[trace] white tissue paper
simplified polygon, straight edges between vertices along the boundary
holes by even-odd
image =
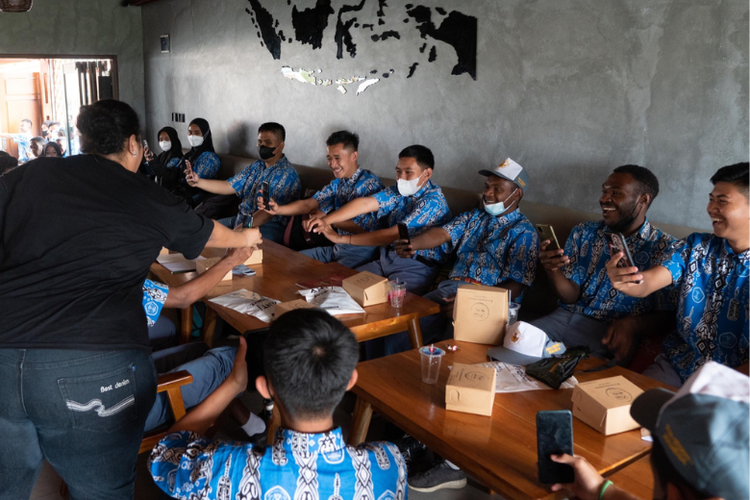
[[[327,312],[333,316],[352,314],[361,314],[366,312],[341,286],[332,286],[330,287],[324,287],[301,290],[297,292],[304,297],[306,301]]]
[[[551,388],[542,382],[527,376],[525,372],[525,367],[506,363],[498,361],[480,363],[479,366],[495,368],[496,372],[496,393],[507,393],[520,392],[534,390],[551,390]],[[576,377],[571,377],[561,384],[560,389],[574,388],[578,383]]]
[[[210,301],[241,313],[253,316],[264,322],[270,323],[272,319],[275,305],[281,301],[263,296],[255,292],[249,291],[244,289],[240,289],[227,294],[210,299]]]

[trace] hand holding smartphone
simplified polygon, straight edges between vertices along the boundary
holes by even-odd
[[[625,237],[620,233],[605,233],[605,237],[607,241],[610,250],[610,254],[614,255],[619,252],[623,252],[623,256],[617,265],[618,268],[629,267],[637,267],[635,264],[626,242]],[[643,282],[640,280],[635,282],[637,285]]]
[[[560,245],[552,226],[548,224],[536,224],[536,228],[542,241],[549,240],[550,242],[546,248],[547,251],[552,250],[558,250],[562,248]]]
[[[267,208],[269,207],[270,199],[269,184],[266,180],[261,183],[261,187],[263,202],[265,207]]]
[[[404,240],[405,240],[410,243],[410,238],[407,225],[403,222],[399,222],[397,225],[399,234],[399,239]]]
[[[551,461],[550,455],[560,455],[566,453],[573,456],[573,440],[572,413],[568,410],[559,410],[557,411],[540,411],[536,414],[539,481],[544,484],[571,483],[575,482],[575,474],[572,466]]]

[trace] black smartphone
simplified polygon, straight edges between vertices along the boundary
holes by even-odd
[[[147,140],[143,139],[142,141],[143,149],[144,147],[144,152],[143,159],[146,164],[148,164],[149,161],[146,155],[145,151],[150,149],[149,148]]]
[[[400,222],[397,224],[399,236],[399,239],[406,240],[410,243],[410,238],[407,225],[402,222]]]
[[[536,228],[542,241],[549,240],[550,242],[546,249],[549,250],[558,250],[562,248],[560,245],[552,226],[548,224],[536,224]]]
[[[538,471],[539,481],[544,484],[567,483],[573,483],[575,479],[574,469],[570,465],[557,463],[551,460],[550,455],[559,455],[565,453],[573,456],[573,440],[572,413],[568,410],[558,410],[556,411],[540,411],[536,414],[538,461]]]
[[[263,200],[265,207],[268,208],[270,200],[269,185],[267,181],[263,181],[261,184],[261,188]]]

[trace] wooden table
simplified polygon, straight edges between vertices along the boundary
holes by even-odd
[[[488,487],[507,498],[563,498],[563,494],[556,495],[537,481],[536,412],[542,410],[572,409],[571,397],[572,389],[531,391],[496,395],[492,416],[488,417],[445,410],[445,388],[450,366],[455,363],[478,363],[486,360],[486,345],[449,341],[460,346],[456,352],[446,351],[437,384],[422,383],[419,351],[413,350],[358,364],[359,379],[353,390],[358,397],[348,443],[356,444],[365,440],[371,415],[374,410]],[[574,452],[584,457],[603,475],[609,475],[648,454],[652,445],[641,439],[639,429],[607,437],[574,417]],[[667,386],[620,367],[614,367],[603,371],[575,374],[580,382],[622,375],[644,390]],[[603,364],[603,360],[589,359],[579,363],[579,370]],[[439,344],[444,349],[446,341]]]
[[[358,273],[354,270],[336,263],[322,263],[271,241],[266,241],[260,246],[263,251],[263,264],[249,266],[256,271],[256,275],[251,277],[233,276],[233,280],[221,282],[207,294],[204,300],[229,293],[243,288],[283,302],[303,298],[297,293],[300,288],[295,284],[300,281],[323,280],[335,275],[348,277]],[[365,307],[365,314],[341,316],[337,317],[355,334],[359,342],[408,330],[412,346],[419,347],[422,341],[419,318],[440,312],[436,303],[407,292],[403,308],[395,309],[388,303]],[[217,315],[241,332],[265,328],[268,324],[256,318],[207,301],[207,312],[204,324],[204,341],[212,345],[214,328]],[[151,266],[151,271],[160,280],[171,286],[182,284],[196,276],[195,272],[173,274],[157,262]],[[181,342],[190,341],[192,321],[192,308],[182,311]],[[208,250],[204,255],[215,255],[216,251]]]

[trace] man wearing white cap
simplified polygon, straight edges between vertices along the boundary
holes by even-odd
[[[444,313],[421,319],[421,328],[425,344],[453,336],[453,329],[451,321],[453,300],[460,285],[468,283],[500,287],[508,289],[514,302],[520,303],[524,289],[532,284],[535,276],[538,251],[538,236],[531,223],[521,212],[518,207],[529,181],[528,175],[521,165],[509,158],[491,170],[482,170],[478,173],[486,177],[482,199],[482,207],[463,213],[445,225],[433,227],[408,241],[398,240],[394,242],[395,249],[400,257],[409,258],[417,251],[447,244],[450,251],[456,250],[456,262],[447,280],[441,282],[435,290],[423,296],[441,305]],[[410,349],[407,334],[400,334],[385,338],[386,355]]]
[[[637,422],[650,431],[654,441],[651,460],[655,480],[653,498],[665,498],[669,500],[716,499],[747,499],[750,495],[749,475],[750,453],[748,422],[750,415],[750,394],[748,377],[715,362],[708,362],[691,376],[677,393],[661,389],[651,389],[636,398],[631,408],[631,415]],[[554,461],[571,465],[575,472],[575,482],[571,484],[555,484],[552,491],[567,489],[581,499],[628,500],[635,498],[604,478],[583,458],[566,455],[552,455]]]
[[[634,260],[642,270],[658,264],[662,255],[675,239],[649,223],[646,217],[647,211],[659,190],[658,180],[648,169],[635,165],[624,165],[616,168],[603,184],[600,202],[603,220],[581,223],[572,230],[564,249],[548,250],[549,240],[541,243],[540,260],[559,298],[559,307],[553,313],[533,321],[534,325],[546,332],[551,339],[560,341],[570,347],[581,345],[589,347],[594,352],[608,349],[614,352],[618,362],[625,364],[636,349],[635,335],[647,328],[668,328],[674,324],[673,315],[662,312],[672,310],[676,305],[676,298],[660,293],[637,299],[618,292],[607,277],[605,266],[611,256],[605,234],[618,233],[623,235]]]

